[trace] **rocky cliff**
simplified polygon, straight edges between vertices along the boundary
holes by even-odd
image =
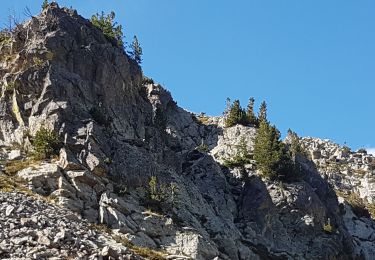
[[[313,159],[299,158],[304,173],[300,180],[289,183],[263,180],[255,170],[254,161],[240,167],[225,168],[224,162],[236,154],[240,140],[245,140],[248,151],[252,150],[256,128],[238,125],[226,128],[221,117],[201,118],[177,106],[170,93],[157,84],[144,83],[141,68],[116,43],[105,37],[101,31],[74,11],[51,4],[39,15],[17,27],[9,38],[0,42],[0,143],[1,149],[0,202],[1,233],[0,254],[2,258],[74,257],[92,259],[106,257],[117,259],[136,258],[169,259],[370,259],[374,251],[374,221],[368,216],[357,216],[344,198],[338,199],[335,191],[347,189],[372,202],[371,178],[373,157],[355,154],[346,156],[317,139],[302,138],[306,150],[311,151]],[[43,128],[58,133],[63,143],[57,156],[51,159],[32,159],[36,133]],[[325,165],[331,160],[349,165],[350,171],[325,171]]]

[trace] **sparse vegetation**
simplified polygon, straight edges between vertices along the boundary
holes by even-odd
[[[4,29],[0,31],[0,44],[9,43],[11,40],[11,32],[9,30],[5,29]]]
[[[302,145],[300,141],[300,139],[297,134],[290,129],[288,129],[288,136],[290,139],[290,143],[289,150],[291,154],[292,157],[294,158],[299,155],[307,157],[308,156],[308,152],[306,150]]]
[[[235,100],[231,106],[229,110],[228,114],[225,119],[225,126],[228,127],[235,126],[233,125],[239,124],[246,125],[247,123],[246,114],[245,110],[241,107],[240,102],[239,100]]]
[[[24,169],[40,163],[40,160],[36,159],[31,157],[31,158],[19,160],[14,160],[6,162],[4,170],[7,175],[13,175],[20,171]]]
[[[114,20],[115,20],[115,14],[113,11],[109,14],[105,15],[104,11],[100,14],[96,14],[91,17],[91,21],[93,25],[100,29],[103,33],[108,39],[114,40],[117,42],[118,46],[122,46],[124,45],[123,38],[122,25],[118,25]]]
[[[131,58],[137,62],[137,64],[141,64],[142,62],[142,56],[143,52],[142,51],[142,47],[141,47],[139,42],[136,36],[134,36],[133,39],[132,43],[130,47],[131,49],[129,53],[131,57]]]
[[[164,131],[166,131],[165,130],[167,126],[167,121],[166,117],[163,113],[160,107],[157,107],[153,120],[154,125],[160,129]]]
[[[59,150],[62,146],[62,143],[59,136],[55,131],[42,127],[37,131],[35,136],[33,140],[33,144],[35,152],[36,157],[43,159],[48,158],[49,158],[53,155],[58,155],[59,151]]]
[[[365,148],[362,148],[358,149],[357,153],[367,154],[367,150]]]
[[[244,137],[241,137],[239,144],[237,146],[237,150],[236,154],[233,158],[225,160],[223,165],[229,168],[236,167],[241,167],[251,162],[252,156],[248,151],[246,141]]]
[[[351,153],[351,150],[348,146],[344,145],[342,149],[342,151],[345,153],[349,153],[347,154]]]
[[[26,181],[24,181],[24,180],[14,176],[0,175],[0,190],[1,192],[5,192],[22,191],[26,193],[31,193],[31,192],[26,186]]]
[[[261,171],[262,175],[266,177],[271,179],[275,179],[279,173],[284,150],[284,146],[280,140],[280,134],[276,127],[271,125],[264,120],[261,120],[259,128],[256,137],[254,141],[254,158],[257,164],[257,168]]]
[[[147,197],[145,201],[147,207],[148,206],[157,211],[163,210],[167,210],[171,205],[172,207],[178,202],[177,200],[178,190],[178,186],[174,183],[173,182],[168,185],[163,184],[159,183],[156,176],[153,176],[150,178]]]
[[[42,4],[42,9],[43,11],[46,7],[47,9],[49,2],[48,4],[48,0],[44,0]]]
[[[92,229],[102,233],[105,233],[111,237],[117,242],[122,244],[127,247],[134,253],[138,255],[147,259],[154,260],[162,260],[166,259],[166,255],[164,252],[155,250],[149,248],[141,247],[134,245],[134,243],[127,239],[121,236],[112,234],[112,232],[110,228],[103,224],[97,225],[99,224],[92,224],[90,225],[91,229]]]
[[[110,118],[106,117],[102,109],[98,107],[92,107],[89,112],[90,114],[94,120],[96,122],[101,126],[107,127],[109,126],[111,122]]]
[[[262,102],[258,114],[258,119],[255,115],[254,111],[254,107],[255,99],[251,97],[248,104],[247,109],[242,108],[239,100],[235,100],[231,105],[229,97],[227,100],[227,106],[224,113],[225,117],[225,126],[230,127],[239,124],[246,126],[253,126],[258,127],[261,121],[267,121],[267,106],[265,101]]]
[[[256,126],[258,126],[258,120],[255,115],[254,110],[254,106],[255,100],[252,96],[249,100],[246,113],[247,120],[248,124]]]
[[[201,152],[204,153],[210,152],[209,151],[209,149],[207,144],[205,144],[203,139],[202,139],[201,143],[196,149]]]
[[[263,121],[267,122],[267,105],[265,101],[263,101],[260,106],[259,112],[258,115],[258,121],[259,123]]]
[[[38,68],[42,67],[45,62],[45,61],[38,57],[34,56],[32,60],[33,60],[33,66]]]
[[[196,117],[199,123],[207,125],[208,123],[209,117],[207,116],[206,115],[204,112],[202,112]]]
[[[142,81],[142,85],[150,84],[154,84],[154,80],[151,78],[149,78],[145,76],[143,76]]]
[[[327,223],[323,225],[323,229],[326,233],[331,234],[333,232],[333,228],[330,222],[330,218],[328,218]]]
[[[354,214],[359,217],[363,217],[375,219],[375,203],[371,203],[367,202],[367,200],[360,198],[359,195],[353,192],[344,192],[337,190],[336,189],[336,194],[341,197],[345,199],[345,200],[351,207]]]

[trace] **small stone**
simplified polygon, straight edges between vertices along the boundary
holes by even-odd
[[[8,205],[6,209],[5,214],[7,216],[11,215],[15,208],[14,206],[10,205]]]
[[[54,243],[58,243],[59,242],[65,238],[65,232],[66,231],[62,230],[56,234],[54,239]]]
[[[105,246],[105,248],[104,246],[101,252],[101,255],[107,257],[112,257],[116,259],[118,258],[118,253],[113,249],[109,246]]]
[[[38,239],[38,243],[43,245],[50,246],[51,244],[51,242],[49,238],[45,236],[40,236]]]

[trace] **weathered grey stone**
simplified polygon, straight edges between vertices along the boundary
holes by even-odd
[[[47,163],[43,163],[37,166],[32,166],[28,168],[22,170],[17,173],[18,176],[28,181],[32,189],[39,192],[42,195],[48,195],[52,192],[58,188],[58,182],[61,175],[61,171],[59,167],[55,164]]]

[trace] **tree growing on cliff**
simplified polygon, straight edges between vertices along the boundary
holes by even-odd
[[[263,101],[260,106],[258,116],[258,122],[261,123],[259,122],[263,121],[267,122],[267,105],[265,101]]]
[[[48,7],[48,0],[44,0],[42,4],[42,10],[43,10]]]
[[[130,45],[131,51],[129,53],[134,60],[139,64],[141,64],[142,60],[142,53],[143,55],[142,49],[136,36],[134,36],[133,39],[131,46]]]
[[[105,15],[103,11],[101,14],[96,14],[91,17],[91,21],[93,25],[100,29],[107,38],[116,40],[119,46],[123,46],[124,42],[123,43],[123,38],[122,25],[118,25],[114,20],[115,20],[115,14],[113,11],[109,14]]]
[[[252,96],[249,100],[246,113],[247,120],[249,124],[256,126],[258,124],[257,119],[254,113],[254,106],[255,100]]]
[[[59,150],[62,146],[62,143],[59,134],[54,131],[43,127],[37,131],[35,136],[33,139],[33,143],[35,150],[36,156],[43,159],[45,158],[49,158],[53,155],[57,155],[59,151]]]
[[[240,102],[239,100],[235,100],[231,106],[229,111],[226,117],[225,122],[226,127],[230,127],[235,125],[237,124],[241,124],[246,125],[247,121],[246,118],[246,114],[245,110],[241,107]]]
[[[271,125],[263,119],[260,123],[258,131],[254,141],[254,158],[257,163],[257,168],[261,171],[262,175],[270,179],[276,179],[279,171],[281,167],[282,160],[284,156],[284,146],[280,139],[280,134],[276,127]]]

